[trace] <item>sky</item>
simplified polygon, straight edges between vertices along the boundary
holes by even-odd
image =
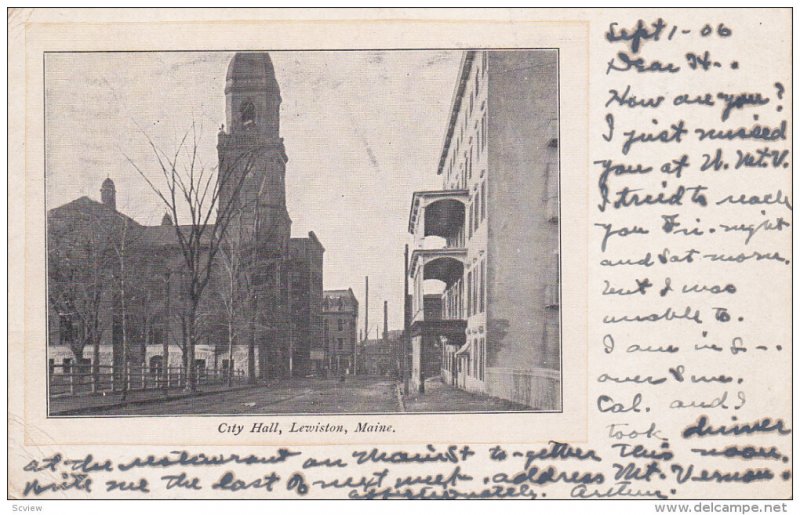
[[[352,288],[361,305],[360,328],[364,326],[364,277],[370,276],[369,327],[371,338],[383,323],[383,300],[389,301],[389,329],[402,329],[403,247],[412,240],[406,229],[412,192],[442,188],[436,172],[461,57],[460,51],[437,51],[270,52],[281,91],[281,132],[289,159],[286,171],[287,208],[292,221],[292,237],[303,237],[313,230],[324,246],[324,289]],[[85,195],[99,201],[101,182],[108,176],[116,183],[118,209],[144,225],[159,225],[165,209],[163,204],[129,162],[128,157],[157,182],[159,172],[146,136],[164,151],[173,151],[193,122],[197,125],[199,159],[209,169],[216,165],[216,133],[225,120],[224,77],[233,52],[191,53],[162,52],[154,53],[77,53],[47,54],[45,64],[45,83],[47,207],[53,208]]]

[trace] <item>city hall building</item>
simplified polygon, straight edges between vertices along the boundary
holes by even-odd
[[[411,321],[412,367],[411,382],[417,390],[424,390],[424,381],[436,375],[457,388],[499,397],[540,410],[561,409],[561,375],[559,297],[559,169],[558,50],[511,50],[507,51],[464,51],[436,173],[441,181],[441,190],[415,192],[412,197],[408,228],[414,239],[408,272],[412,286]]]
[[[227,239],[240,238],[241,271],[251,284],[245,298],[239,291],[236,306],[230,311],[225,298],[228,270],[222,250],[212,262],[212,277],[202,296],[194,358],[200,378],[209,370],[232,370],[264,379],[314,373],[322,365],[312,360],[324,347],[322,328],[323,257],[325,249],[313,232],[302,238],[291,238],[291,219],[286,208],[285,176],[288,159],[280,133],[280,89],[268,53],[236,53],[228,66],[224,90],[226,120],[218,135],[217,149],[220,165],[241,161],[240,156],[248,154],[251,165],[238,192],[220,186],[220,205],[231,201],[240,215],[231,221],[225,234]],[[186,367],[186,264],[178,239],[179,231],[187,238],[192,226],[176,226],[167,214],[159,226],[144,226],[117,210],[115,182],[108,177],[101,186],[100,201],[85,196],[48,211],[48,308],[50,374],[90,371],[93,364],[112,366],[117,381],[123,360],[147,374],[158,375],[167,361],[170,367]],[[206,251],[213,226],[207,226],[199,246]]]

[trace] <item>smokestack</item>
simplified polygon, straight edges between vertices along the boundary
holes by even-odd
[[[384,301],[384,317],[383,326],[384,324],[383,338],[384,342],[388,342],[388,301]]]

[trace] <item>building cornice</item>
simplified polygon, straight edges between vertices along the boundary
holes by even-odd
[[[437,171],[437,176],[443,173],[445,162],[446,162],[456,125],[464,93],[467,85],[467,81],[475,55],[476,51],[465,51],[461,64],[458,81],[454,92],[450,116],[446,132],[441,155]]]

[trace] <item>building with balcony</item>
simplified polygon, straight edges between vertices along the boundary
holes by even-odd
[[[322,307],[323,339],[325,346],[328,373],[335,375],[354,374],[357,357],[357,327],[359,304],[351,288],[349,288],[345,290],[325,290],[323,294]]]
[[[412,385],[423,392],[425,380],[435,374],[458,388],[511,400],[540,411],[561,409],[561,371],[559,309],[559,179],[558,50],[514,50],[510,51],[465,51],[462,59],[437,170],[442,190],[413,193],[408,228],[414,239],[408,274],[412,286],[411,299]]]

